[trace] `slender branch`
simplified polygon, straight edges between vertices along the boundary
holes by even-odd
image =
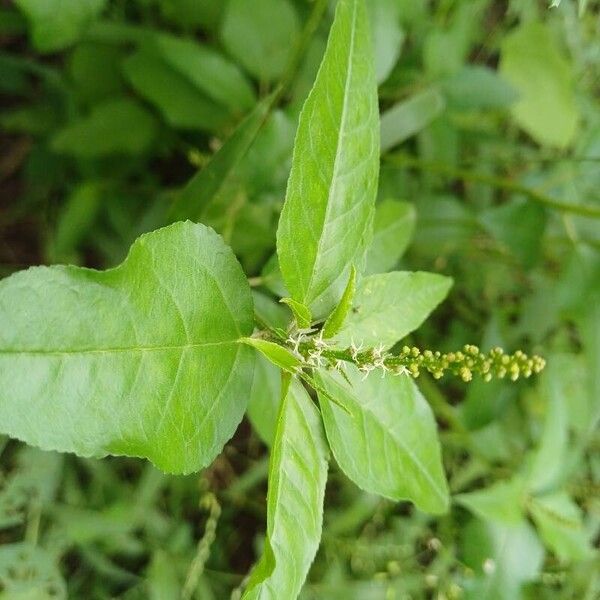
[[[531,200],[540,204],[559,211],[583,216],[591,218],[600,218],[600,208],[592,206],[561,202],[537,190],[511,180],[478,172],[462,169],[425,161],[402,154],[393,154],[385,157],[388,162],[397,166],[411,167],[452,178],[481,183],[516,193],[522,194]]]

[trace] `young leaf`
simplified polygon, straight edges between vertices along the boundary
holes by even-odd
[[[323,337],[328,338],[333,337],[341,328],[352,306],[356,288],[356,268],[352,265],[347,285],[340,301],[332,313],[327,319],[323,327]]]
[[[373,347],[381,344],[385,347],[389,347],[412,331],[419,327],[432,310],[445,298],[452,284],[452,279],[441,275],[423,272],[393,272],[366,277],[359,284],[352,309],[336,339],[339,345],[361,344],[365,347]]]
[[[304,106],[300,117],[286,198],[277,233],[277,250],[283,278],[292,298],[308,306],[316,319],[326,317],[337,304],[342,294],[352,264],[361,265],[371,237],[373,206],[376,192],[379,163],[379,135],[377,93],[367,17],[364,0],[339,0],[326,51],[314,85]]]
[[[323,502],[327,473],[329,453],[319,412],[298,380],[293,379],[281,406],[271,457],[267,503],[267,535],[263,555],[253,571],[243,599],[295,599],[299,593],[319,545],[321,534]]]
[[[374,376],[365,379],[355,366],[347,367],[346,373],[351,385],[338,373],[323,371],[318,372],[318,379],[330,395],[338,399],[349,410],[348,414],[318,394],[327,437],[333,453],[342,470],[362,489],[395,500],[410,500],[423,511],[434,513],[447,511],[449,501],[447,486],[443,470],[435,420],[429,406],[410,377],[404,376],[382,378]]]
[[[251,338],[247,337],[240,340],[243,343],[253,347],[260,351],[270,362],[287,372],[293,374],[297,373],[302,366],[302,361],[288,349],[276,343],[256,338]]]
[[[181,473],[196,471],[210,463],[233,433],[243,415],[254,364],[254,353],[237,340],[251,333],[253,326],[252,299],[247,281],[232,252],[212,230],[189,222],[176,224],[138,238],[123,264],[105,272],[73,267],[37,267],[0,281],[0,431],[38,447],[98,457],[110,454],[145,457],[167,472]]]
[[[412,204],[406,202],[389,199],[378,204],[375,210],[373,239],[368,250],[364,275],[387,272],[395,267],[409,243],[413,235],[416,219],[416,213]]]
[[[190,219],[196,221],[200,220],[210,203],[215,201],[232,177],[243,158],[254,141],[269,114],[276,96],[272,94],[258,103],[252,111],[242,122],[214,156],[209,164],[195,175],[176,196],[170,215],[171,220],[177,220]]]
[[[299,328],[304,329],[309,328],[311,324],[312,319],[310,311],[306,306],[298,302],[291,298],[283,298],[279,301],[289,306],[292,311],[297,324]]]

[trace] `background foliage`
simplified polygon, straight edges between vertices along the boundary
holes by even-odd
[[[375,240],[366,268],[375,274],[396,267],[437,272],[455,278],[449,298],[411,339],[420,345],[448,351],[469,343],[539,352],[549,360],[542,377],[517,384],[418,380],[438,420],[453,503],[449,513],[433,517],[411,507],[359,492],[333,465],[326,493],[323,542],[302,598],[596,598],[600,592],[597,546],[600,522],[599,482],[600,352],[600,22],[597,3],[563,1],[555,9],[542,2],[369,0],[381,110],[381,173]],[[189,198],[195,198],[193,218],[216,229],[233,248],[253,283],[258,314],[282,283],[271,259],[290,163],[298,113],[315,78],[331,22],[332,7],[320,0],[134,0],[18,0],[0,4],[0,266],[2,277],[32,264],[63,262],[104,268],[120,263],[135,237],[190,209]],[[245,421],[217,461],[199,476],[172,477],[134,459],[87,460],[40,451],[3,440],[0,498],[0,589],[6,598],[234,598],[263,544],[266,505],[267,443],[274,437],[268,414],[279,383],[268,366],[258,364],[250,411],[254,431]],[[219,158],[220,177],[207,180],[202,167],[235,131],[235,150]]]

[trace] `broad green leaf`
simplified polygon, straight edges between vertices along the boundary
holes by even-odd
[[[292,374],[297,373],[302,366],[302,360],[296,355],[286,348],[276,343],[257,338],[241,338],[241,342],[257,349],[270,361],[275,365]]]
[[[370,0],[366,3],[369,14],[374,48],[375,64],[377,83],[382,83],[388,76],[398,60],[404,39],[404,33],[400,25],[400,14],[403,7],[395,0]]]
[[[263,554],[252,573],[243,600],[266,599],[295,599],[298,595],[320,544],[324,493],[327,475],[329,453],[319,412],[301,384],[294,378],[281,405],[276,434],[271,453],[267,502],[267,534]]]
[[[388,109],[381,117],[381,152],[383,153],[413,136],[427,126],[430,122],[441,114],[445,107],[444,97],[435,89],[430,89],[418,93]]]
[[[353,301],[356,289],[356,268],[352,265],[348,282],[339,303],[327,319],[323,327],[323,337],[328,338],[333,337],[341,328],[352,306]]]
[[[493,70],[487,67],[476,65],[470,65],[464,67],[459,71],[446,79],[441,84],[444,95],[451,107],[463,110],[504,108],[514,103],[518,97],[516,90]]]
[[[476,577],[467,583],[465,598],[469,600],[514,600],[523,598],[522,587],[526,582],[534,580],[538,575],[542,566],[544,557],[544,549],[532,526],[523,519],[520,523],[509,525],[482,521],[475,519],[463,529],[463,541],[462,545],[464,560],[467,566],[474,570]]]
[[[237,341],[253,331],[252,297],[244,275],[233,254],[219,236],[205,226],[181,222],[138,238],[123,264],[104,272],[74,267],[37,267],[14,275],[0,282],[0,430],[38,447],[98,457],[110,454],[146,457],[164,471],[187,474],[208,465],[220,451],[241,420],[252,379],[254,352]]]
[[[532,517],[538,528],[542,538],[554,553],[563,561],[573,561],[584,560],[592,557],[593,551],[590,542],[590,536],[583,527],[581,510],[564,491],[548,495],[530,499],[529,507]]]
[[[300,34],[300,23],[294,5],[288,0],[254,0],[250,3],[246,0],[230,0],[225,11],[221,35],[225,48],[253,75],[261,81],[272,81],[282,75]]]
[[[150,47],[142,47],[123,62],[123,69],[126,77],[135,90],[158,109],[172,127],[216,131],[223,127],[231,118],[230,111],[210,98],[191,81],[167,63]]]
[[[23,542],[14,544],[6,544],[0,547],[0,595],[7,600],[67,600],[67,588],[58,566],[56,557],[44,549],[33,544]]]
[[[431,409],[409,376],[388,376],[384,378],[374,375],[366,378],[353,366],[348,366],[346,373],[351,385],[339,373],[319,371],[318,379],[329,394],[340,401],[348,409],[349,414],[319,395],[321,410],[330,447],[341,469],[362,489],[395,500],[410,500],[421,510],[432,513],[441,513],[447,510],[449,501],[446,480],[444,475],[436,424]]]
[[[26,16],[30,24],[30,36],[35,48],[41,52],[53,52],[61,50],[77,41],[81,35],[107,4],[106,0],[15,0],[16,4]]]
[[[248,403],[247,415],[255,431],[265,444],[271,447],[274,439],[281,400],[281,370],[263,356],[258,356],[255,365],[253,382]]]
[[[210,98],[221,106],[228,108],[233,114],[249,110],[254,106],[255,98],[253,89],[235,64],[231,62],[212,48],[197,43],[190,39],[183,39],[167,35],[156,35],[152,41],[152,48],[162,60]]]
[[[144,107],[133,100],[125,98],[109,100],[95,106],[89,116],[81,118],[58,132],[52,140],[52,148],[57,152],[71,155],[81,158],[99,158],[109,155],[138,155],[147,150],[155,138],[157,131],[157,123],[155,119]]]
[[[312,319],[310,311],[306,306],[298,302],[291,298],[282,298],[279,302],[286,304],[292,311],[298,327],[302,329],[309,328],[311,324]]]
[[[211,203],[215,201],[234,176],[240,164],[264,123],[273,104],[274,96],[272,95],[259,102],[253,110],[240,124],[215,155],[207,166],[198,172],[176,196],[170,216],[172,220],[190,219],[195,220],[201,220],[203,214]]]
[[[336,339],[338,345],[347,346],[353,342],[364,347],[372,347],[380,345],[388,347],[419,327],[426,318],[446,296],[452,284],[452,279],[438,274],[422,272],[392,272],[368,276],[360,282],[356,294],[353,307]]]
[[[572,67],[560,51],[547,26],[536,22],[531,22],[522,25],[503,40],[501,51],[500,73],[518,91],[519,99],[512,107],[512,114],[517,123],[540,144],[565,148],[573,142],[577,131],[580,116],[574,93]]]
[[[506,482],[499,482],[489,487],[479,490],[454,496],[454,501],[464,506],[484,520],[508,524],[517,524],[523,520],[526,495],[525,482],[520,478],[516,477]]]
[[[365,275],[386,272],[395,267],[409,243],[414,231],[416,219],[416,213],[412,204],[405,202],[389,199],[377,204],[375,213],[373,238],[367,254]]]
[[[338,303],[347,281],[351,265],[362,266],[365,251],[371,239],[373,208],[377,186],[379,154],[377,93],[367,18],[364,0],[339,0],[326,51],[314,85],[304,106],[300,117],[287,193],[277,232],[277,250],[283,278],[292,298],[308,306],[316,319],[325,318]]]

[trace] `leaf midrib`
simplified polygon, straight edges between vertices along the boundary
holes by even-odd
[[[177,350],[182,352],[187,349],[194,348],[217,346],[230,345],[239,343],[239,340],[229,340],[231,341],[190,343],[173,345],[137,346],[111,347],[105,348],[88,348],[69,350],[21,349],[0,349],[0,355],[12,355],[16,354],[27,355],[53,355],[58,356],[62,355],[93,354],[108,354],[126,352],[141,352]]]
[[[344,83],[344,96],[337,139],[336,152],[333,169],[331,177],[331,184],[328,191],[327,202],[324,218],[317,245],[317,249],[308,282],[303,302],[306,303],[306,299],[312,291],[313,281],[317,271],[317,265],[321,251],[325,229],[329,220],[329,216],[331,209],[332,190],[336,188],[334,184],[337,178],[337,174],[339,170],[339,166],[342,144],[343,132],[346,127],[348,107],[349,105],[349,89],[353,74],[353,69],[357,13],[357,1],[354,0],[353,4],[352,21],[352,30],[349,47],[346,71],[346,79]]]

